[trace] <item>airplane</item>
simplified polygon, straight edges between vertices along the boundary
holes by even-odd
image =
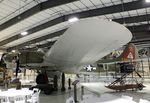
[[[79,68],[79,67],[94,63],[114,50],[119,48],[131,41],[132,37],[132,33],[124,26],[118,23],[111,21],[100,19],[96,17],[92,18],[90,18],[82,19],[70,25],[70,26],[64,33],[45,54],[31,52],[29,51],[28,55],[34,55],[32,56],[28,56],[28,59],[26,53],[28,52],[22,52],[19,56],[20,61],[20,65],[25,66],[38,66],[48,66],[56,68],[56,69],[64,72],[68,71],[75,72],[79,72],[81,68]],[[5,57],[5,58],[9,57],[10,59],[11,54],[8,53]],[[11,59],[9,61],[5,59],[6,64],[10,63]]]
[[[54,44],[47,52],[48,53],[43,53],[35,51],[36,52],[26,51],[22,52],[19,54],[9,53],[5,53],[7,54],[3,56],[3,60],[4,60],[7,66],[5,67],[9,68],[13,68],[12,64],[16,64],[12,62],[15,58],[17,64],[16,65],[16,78],[19,70],[19,66],[23,66],[28,67],[26,66],[33,67],[42,67],[46,66],[48,70],[55,70],[63,72],[70,72],[79,73],[81,67],[90,64],[94,63],[100,59],[114,50],[119,48],[131,41],[132,37],[132,33],[124,26],[118,23],[112,21],[104,20],[94,17],[95,18],[90,18],[82,19],[70,25],[70,26],[64,33]],[[41,89],[48,88],[42,85]],[[43,91],[47,92],[45,93],[49,93],[52,91],[46,91],[49,89]],[[15,56],[20,55],[17,57]]]
[[[139,57],[138,51],[135,45],[131,43],[128,43],[125,47],[125,48],[121,54],[117,52],[120,52],[116,50],[105,56],[101,59],[96,62],[95,64],[91,65],[90,65],[83,67],[83,70],[90,71],[96,71],[96,65],[102,66],[103,68],[103,64],[112,64],[126,62],[131,62],[131,60],[134,61],[138,61],[142,59],[140,58]]]
[[[50,66],[53,69],[57,68],[55,69],[65,72],[65,71],[78,72],[80,71],[80,66],[91,64],[97,61],[101,58],[108,54],[115,49],[119,48],[126,44],[127,43],[132,39],[132,35],[130,31],[125,27],[122,25],[112,21],[104,20],[97,18],[88,18],[86,19],[80,20],[77,22],[73,23],[55,43],[48,52],[44,54],[36,52],[23,52],[19,55],[20,63],[21,66],[38,67],[46,66]],[[14,55],[8,53],[5,57],[5,61],[8,69],[11,64],[13,59]],[[7,58],[8,58],[12,59],[12,60],[7,60]],[[26,56],[29,55],[31,56]]]
[[[97,62],[99,64],[106,64],[104,63],[109,64],[110,63],[111,64],[119,62],[119,63],[124,62],[130,62],[132,60],[133,61],[141,59],[139,57],[138,51],[135,45],[131,43],[128,43],[125,48],[121,55],[115,58],[115,57],[111,59],[102,59]]]
[[[131,43],[129,43],[124,50],[120,56],[116,58],[107,60],[108,59],[99,60],[98,63],[101,64],[105,63],[108,64],[119,64],[120,66],[120,75],[122,76],[113,79],[109,85],[105,86],[105,87],[109,89],[122,91],[123,90],[131,89],[142,90],[145,86],[143,84],[143,78],[140,73],[139,73],[137,69],[140,64],[139,60],[140,60],[139,56],[138,51],[135,45]],[[142,81],[139,82],[133,75],[133,74],[136,74]],[[127,83],[131,81],[132,81],[132,83]],[[130,78],[132,80],[128,80]],[[132,74],[132,77],[130,77],[131,76]],[[129,78],[127,77],[129,76]],[[134,81],[136,82],[133,82]]]

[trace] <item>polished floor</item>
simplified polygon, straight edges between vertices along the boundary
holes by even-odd
[[[130,90],[121,92],[118,92],[105,88],[103,83],[85,83],[81,84],[84,85],[88,90],[92,91],[101,95],[107,93],[118,96],[127,95],[133,97],[133,101],[134,99],[137,103],[138,102],[140,98],[145,99],[150,101],[150,82],[148,83],[144,83],[145,87],[146,86],[143,90],[139,91],[134,91]]]
[[[40,103],[66,103],[66,99],[72,96],[73,96],[73,90],[67,90],[66,92],[62,92],[59,90],[58,92],[54,92],[50,95],[46,95],[43,93],[40,94]],[[78,89],[78,98],[80,98],[81,94],[80,96],[80,92]]]
[[[106,88],[105,88],[103,83],[88,83],[84,84],[81,84],[85,86],[85,95],[90,94],[96,96],[98,98],[106,94],[111,94],[109,95],[115,96],[119,98],[123,95],[127,95],[128,96],[133,97],[133,101],[136,101],[134,102],[139,103],[140,98],[141,99],[145,99],[150,101],[150,83],[146,83],[145,86],[146,84],[146,88],[143,89],[145,90],[139,91],[131,91],[117,92],[110,90]],[[42,93],[40,95],[40,103],[66,103],[66,99],[72,96],[73,96],[73,90],[69,91],[68,90],[65,92],[60,92],[60,91],[52,93],[51,95],[46,95]],[[81,101],[81,92],[79,88],[78,91],[78,100]],[[95,101],[91,102],[94,103],[94,102]]]

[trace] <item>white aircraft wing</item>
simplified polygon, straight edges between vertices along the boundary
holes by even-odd
[[[115,22],[106,20],[102,20],[98,18],[88,18],[79,21],[70,26],[67,30],[60,38],[52,47],[47,53],[44,59],[45,59],[45,64],[51,64],[51,63],[61,67],[64,69],[71,70],[72,67],[74,67],[73,69],[77,69],[76,67],[83,65],[90,64],[95,62],[101,58],[108,54],[114,50],[121,47],[127,43],[132,39],[132,35],[130,31],[125,27],[122,25]]]

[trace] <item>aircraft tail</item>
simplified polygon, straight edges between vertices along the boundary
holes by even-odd
[[[135,45],[131,43],[129,43],[124,50],[120,56],[116,58],[112,59],[107,59],[99,60],[98,62],[99,64],[108,63],[112,63],[122,61],[127,61],[139,59],[139,55],[137,49]]]
[[[126,47],[122,54],[119,56],[120,60],[121,61],[134,60],[139,59],[139,55],[137,49],[135,45],[131,43],[129,43]]]

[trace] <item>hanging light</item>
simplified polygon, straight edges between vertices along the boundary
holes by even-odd
[[[17,51],[15,50],[10,51],[14,53]]]
[[[79,18],[75,17],[70,18],[68,21],[71,22],[75,22],[79,20]]]
[[[20,35],[24,36],[28,34],[28,33],[29,32],[25,31],[20,33],[22,34]]]
[[[150,0],[145,0],[146,2],[150,2]]]

